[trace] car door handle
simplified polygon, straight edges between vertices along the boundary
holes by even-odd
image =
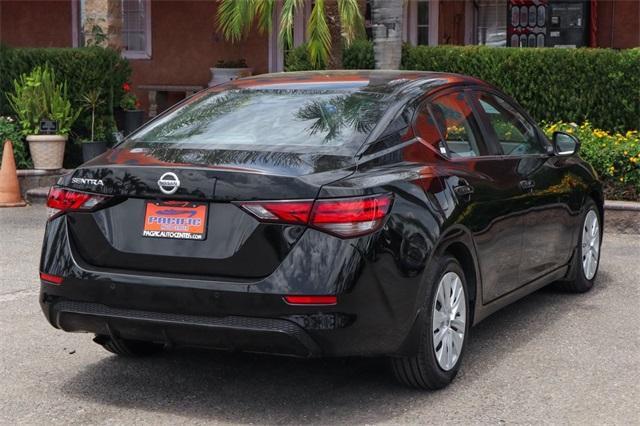
[[[474,192],[474,191],[473,187],[467,184],[464,184],[454,187],[454,191],[457,195],[462,197],[469,196]]]
[[[526,191],[532,191],[535,186],[535,181],[531,180],[523,180],[521,181],[520,182],[520,188]]]

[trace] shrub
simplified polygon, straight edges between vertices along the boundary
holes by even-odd
[[[373,42],[364,39],[354,40],[349,47],[344,47],[342,60],[344,69],[373,69],[375,65],[373,49]],[[290,50],[285,58],[285,71],[300,71],[326,69],[325,65],[314,67],[309,60],[306,43]]]
[[[97,116],[113,118],[113,108],[118,105],[123,94],[121,86],[130,79],[131,70],[128,61],[120,57],[119,53],[113,50],[96,47],[80,48],[11,48],[0,45],[0,115],[14,115],[6,96],[13,91],[13,82],[22,74],[29,74],[35,67],[48,65],[53,71],[58,82],[67,82],[69,98],[74,109],[82,108],[84,95],[93,89],[100,89],[105,101],[96,112]],[[79,118],[71,128],[71,141],[77,141],[90,135],[91,111],[83,107]],[[81,159],[79,144],[69,144],[65,153],[65,166],[69,167],[77,165]]]
[[[640,49],[617,51],[606,49],[533,49],[493,48],[481,46],[404,46],[403,51],[402,67],[406,69],[451,72],[474,76],[495,85],[519,101],[537,121],[591,122],[594,126],[611,131],[622,131],[640,128]]]
[[[343,49],[343,68],[348,69],[375,69],[375,63],[373,46],[373,42],[365,39],[360,39],[354,41],[348,48]]]
[[[307,44],[303,44],[290,50],[285,57],[284,69],[289,72],[325,69],[324,65],[322,66],[314,67],[311,63],[309,59],[307,48]]]
[[[6,117],[0,116],[0,162],[4,148],[4,141],[8,140],[12,141],[15,160],[18,168],[30,168],[32,165],[23,138],[16,120],[11,117]]]
[[[581,142],[580,156],[590,163],[595,169],[605,186],[605,197],[609,199],[638,200],[640,196],[640,133],[636,130],[632,130],[622,133],[612,133],[596,128],[589,122],[585,122],[579,126],[572,124],[559,122],[543,125],[543,129],[550,138],[554,131],[559,130],[576,135]]]

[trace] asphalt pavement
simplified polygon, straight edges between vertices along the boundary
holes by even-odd
[[[37,272],[46,211],[41,205],[18,209],[0,209],[0,424],[202,424],[221,423],[262,424],[379,424],[498,424],[502,423],[599,424],[640,424],[640,235],[605,234],[601,266],[596,286],[589,294],[575,295],[544,289],[491,316],[474,328],[459,376],[449,388],[436,392],[415,391],[395,384],[384,359],[349,359],[303,360],[246,354],[231,354],[192,350],[179,350],[146,359],[122,359],[103,350],[86,334],[70,334],[52,328],[44,319],[37,302],[38,281]]]

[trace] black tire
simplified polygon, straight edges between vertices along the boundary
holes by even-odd
[[[157,344],[152,342],[148,342],[135,340],[119,339],[115,339],[105,336],[96,336],[94,341],[102,346],[106,350],[119,356],[134,357],[141,357],[153,355],[162,351],[163,349],[163,345]]]
[[[578,243],[573,261],[572,267],[575,272],[575,278],[572,280],[558,282],[557,287],[564,291],[574,293],[584,293],[592,289],[599,268],[602,239],[602,222],[600,213],[596,205],[593,200],[589,198],[585,203],[584,211],[580,219],[580,226],[578,239]],[[585,226],[585,221],[590,211],[594,212],[598,221],[600,237],[599,242],[596,267],[594,275],[589,280],[585,274],[582,261],[583,261],[582,249],[583,239],[583,230]]]
[[[421,310],[421,314],[418,319],[421,323],[421,330],[417,337],[418,354],[407,357],[397,357],[390,359],[395,378],[401,383],[414,388],[433,390],[444,388],[454,379],[457,374],[462,361],[469,332],[470,316],[468,290],[463,269],[458,261],[452,256],[433,257],[426,275],[427,282],[432,284]],[[433,330],[432,326],[436,295],[441,278],[448,272],[454,272],[460,277],[464,294],[466,314],[465,329],[461,352],[453,368],[445,371],[438,363],[436,356],[436,351],[433,346]]]

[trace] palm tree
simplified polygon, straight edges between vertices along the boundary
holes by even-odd
[[[401,60],[402,44],[403,0],[372,0],[371,5],[373,28],[374,55],[376,69],[399,69]]]
[[[338,69],[341,65],[341,54],[340,38],[344,38],[347,45],[364,32],[363,18],[359,6],[359,0],[315,0],[307,25],[307,46],[310,62],[316,67],[330,65]],[[255,22],[259,30],[264,33],[270,30],[273,24],[273,13],[276,0],[220,0],[217,17],[217,24],[226,40],[237,41],[244,37]],[[294,17],[297,10],[302,10],[305,0],[282,0],[282,5],[279,21],[280,25],[279,36],[281,43],[288,48],[293,45],[293,31]]]

